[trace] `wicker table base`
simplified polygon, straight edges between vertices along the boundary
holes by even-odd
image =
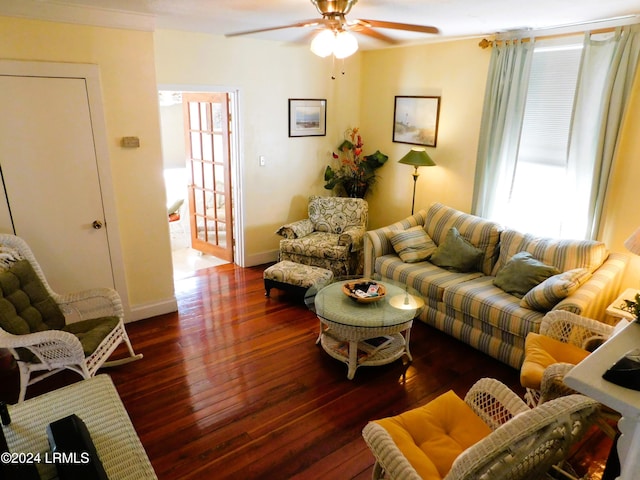
[[[118,394],[109,376],[102,374],[97,376],[9,407],[11,424],[3,427],[9,450],[14,453],[39,454],[43,459],[51,455],[46,430],[47,424],[75,413],[83,420],[89,431],[99,457],[110,480],[144,480],[157,478]],[[41,461],[37,466],[41,480],[57,479],[57,474],[54,464]]]
[[[317,315],[320,321],[320,333],[317,341],[330,356],[347,364],[347,378],[352,381],[359,366],[378,366],[388,364],[406,355],[409,361],[413,360],[409,349],[410,331],[414,319],[425,305],[422,299],[416,296],[416,292],[408,286],[398,284],[390,280],[385,279],[379,282],[386,287],[386,296],[378,301],[369,303],[359,303],[344,294],[342,290],[343,281],[339,280],[317,292],[309,292],[306,299],[309,306]]]

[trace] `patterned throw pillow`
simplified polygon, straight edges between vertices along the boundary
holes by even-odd
[[[389,239],[395,251],[399,255],[403,262],[412,263],[423,261],[430,257],[437,247],[430,237],[425,231],[422,226],[417,226],[401,231],[388,232]]]
[[[520,305],[525,308],[541,311],[549,311],[559,302],[576,291],[591,275],[587,268],[577,268],[552,276],[530,290],[521,300]]]

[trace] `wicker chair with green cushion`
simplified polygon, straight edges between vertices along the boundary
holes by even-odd
[[[432,480],[507,480],[544,478],[547,472],[564,461],[572,445],[580,439],[594,421],[599,409],[597,402],[584,396],[575,394],[553,400],[531,409],[514,393],[496,379],[483,378],[473,385],[463,400],[452,391],[443,394],[425,405],[396,416],[370,422],[364,428],[363,437],[376,458],[373,474],[373,479]]]
[[[68,369],[76,372],[86,379],[94,376],[100,367],[118,365],[142,358],[141,354],[136,355],[124,327],[123,310],[119,295],[114,290],[105,288],[88,290],[68,295],[61,295],[54,292],[48,284],[41,269],[28,245],[20,237],[0,233],[0,348],[9,349],[18,363],[20,374],[20,391],[18,401],[24,401],[27,387],[55,373]],[[106,361],[121,343],[125,343],[129,353],[128,357],[108,362]],[[31,378],[31,374],[40,371],[47,372]]]

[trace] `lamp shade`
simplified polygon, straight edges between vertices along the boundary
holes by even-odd
[[[435,163],[429,156],[426,152],[425,148],[421,147],[414,147],[403,157],[399,161],[399,163],[411,165],[416,167],[423,166],[435,166]]]
[[[331,30],[326,29],[320,31],[313,39],[310,46],[310,50],[316,55],[324,58],[333,53],[334,47],[336,43],[336,38],[335,33]]]
[[[625,248],[631,252],[636,255],[640,255],[640,227],[631,234],[631,236],[626,239],[624,243]]]
[[[335,42],[333,52],[335,57],[339,59],[345,58],[355,53],[358,49],[358,44],[357,40],[354,35],[347,31],[341,31],[336,34]]]

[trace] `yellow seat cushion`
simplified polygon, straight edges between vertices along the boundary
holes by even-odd
[[[454,460],[465,450],[491,433],[490,428],[473,412],[469,406],[452,391],[448,391],[425,405],[399,415],[375,421],[387,431],[407,459],[420,476],[425,480],[442,479],[449,471]]]
[[[589,352],[578,347],[572,344],[564,343],[547,336],[535,333],[529,333],[525,340],[525,356],[520,373],[520,380],[522,386],[536,390],[540,389],[541,382],[544,371],[547,367],[555,363],[565,363],[576,364],[580,362],[588,356]]]

